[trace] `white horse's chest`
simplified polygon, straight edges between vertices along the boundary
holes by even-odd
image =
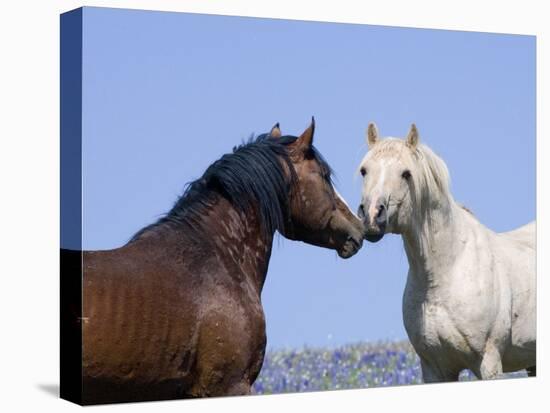
[[[425,350],[433,351],[442,347],[452,339],[453,333],[452,323],[444,307],[439,302],[430,300],[419,300],[417,297],[405,296],[403,310],[404,324],[410,339],[415,348],[421,352]]]
[[[481,338],[490,328],[492,321],[489,312],[484,313],[483,303],[477,303],[474,310],[459,294],[450,295],[443,288],[433,292],[420,291],[417,287],[408,282],[403,301],[403,311],[404,323],[411,342],[419,354],[428,354],[433,357],[442,354],[448,359],[451,352],[463,358],[473,357],[482,350],[485,341]],[[475,329],[471,328],[475,325]]]
[[[416,348],[421,349],[431,349],[439,347],[440,343],[440,332],[441,326],[438,306],[432,303],[412,301],[405,301],[403,314],[405,327],[411,341]]]

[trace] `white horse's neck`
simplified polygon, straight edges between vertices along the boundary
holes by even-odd
[[[422,214],[414,218],[409,226],[399,231],[403,237],[404,245],[410,266],[409,277],[413,277],[416,285],[420,288],[428,289],[439,286],[445,280],[441,279],[448,273],[447,269],[453,266],[463,247],[465,220],[465,211],[450,197],[445,197],[437,202],[437,206],[428,209]]]

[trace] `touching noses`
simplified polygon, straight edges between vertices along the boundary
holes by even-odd
[[[359,206],[357,215],[358,215],[359,218],[363,220],[364,219],[366,215],[365,212],[364,205],[362,202]]]

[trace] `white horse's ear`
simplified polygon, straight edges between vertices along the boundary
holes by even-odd
[[[413,149],[417,147],[419,140],[419,136],[417,128],[415,124],[413,123],[410,128],[409,132],[406,139],[407,144]]]
[[[282,136],[279,123],[277,122],[272,128],[269,134],[270,136],[274,138],[278,138]]]
[[[375,124],[371,122],[368,126],[367,131],[367,142],[370,148],[371,147],[379,140],[378,130]]]

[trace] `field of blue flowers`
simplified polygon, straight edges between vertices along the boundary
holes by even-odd
[[[305,348],[298,350],[276,350],[267,352],[261,372],[253,387],[253,394],[264,394],[362,388],[412,384],[418,384],[422,382],[420,363],[418,358],[408,341],[396,342],[362,343],[347,345],[329,350],[321,348]],[[470,371],[466,370],[461,373],[460,380],[475,380],[475,376]],[[526,373],[522,371],[505,375],[509,377],[526,377]]]

